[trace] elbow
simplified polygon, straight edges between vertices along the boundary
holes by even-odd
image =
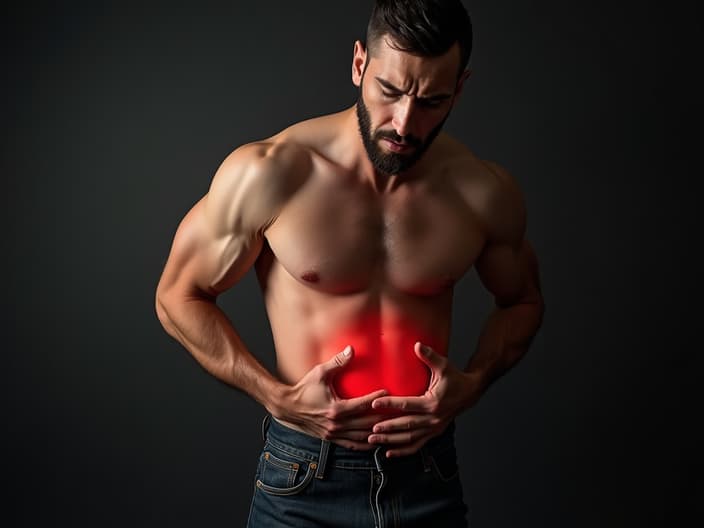
[[[522,304],[530,308],[529,309],[535,322],[537,328],[542,326],[545,310],[545,304],[543,296],[539,289],[535,289],[530,295],[523,299]]]
[[[168,314],[163,303],[163,301],[157,294],[155,301],[155,311],[157,318],[162,325],[165,325],[168,321]]]
[[[173,324],[168,312],[168,297],[161,287],[159,287],[156,292],[155,299],[155,312],[158,320],[165,330],[171,335],[173,335]]]

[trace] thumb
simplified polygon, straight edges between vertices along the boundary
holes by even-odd
[[[342,351],[338,353],[330,359],[322,364],[322,370],[324,375],[328,375],[344,367],[352,358],[354,353],[351,345],[347,345]]]
[[[435,352],[432,348],[419,342],[416,342],[414,348],[417,357],[432,369],[438,368],[442,367],[445,358],[439,354]]]

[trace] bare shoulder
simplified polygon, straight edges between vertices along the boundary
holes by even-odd
[[[525,235],[527,211],[522,191],[516,179],[508,170],[494,161],[482,160],[482,164],[486,167],[486,178],[488,182],[487,186],[488,192],[485,212],[483,210],[490,236],[496,241],[505,242],[511,245],[519,244]]]
[[[293,124],[283,130],[272,138],[277,141],[291,142],[314,153],[327,159],[337,159],[336,153],[339,149],[338,144],[343,135],[340,131],[345,128],[345,120],[348,112],[342,111],[335,113],[313,117]]]
[[[498,306],[507,306],[520,302],[536,302],[540,297],[537,259],[531,246],[525,237],[527,213],[522,191],[515,177],[504,167],[497,162],[481,159],[467,149],[455,148],[450,172],[457,189],[483,228],[485,235],[485,243],[474,264],[481,282],[495,297]]]
[[[449,172],[459,192],[473,212],[482,223],[486,231],[487,238],[497,242],[508,243],[512,245],[519,243],[525,234],[526,220],[526,209],[522,191],[516,179],[505,167],[494,161],[481,159],[468,148],[456,140],[448,137],[445,142],[443,157],[449,161]]]
[[[232,229],[249,232],[262,231],[271,223],[285,203],[308,178],[312,170],[312,156],[308,149],[291,141],[266,141],[246,144],[238,148],[225,158],[214,175],[206,198],[205,213],[213,224],[228,231]]]

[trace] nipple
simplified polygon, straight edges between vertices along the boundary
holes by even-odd
[[[321,280],[317,272],[311,270],[304,273],[303,272],[302,279],[305,281],[311,283],[317,283]]]

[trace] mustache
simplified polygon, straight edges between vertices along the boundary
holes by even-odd
[[[414,147],[418,147],[423,143],[420,139],[414,136],[410,135],[402,136],[398,135],[395,131],[392,130],[388,131],[380,130],[375,133],[375,139],[387,138],[399,144],[404,145],[409,145]]]

